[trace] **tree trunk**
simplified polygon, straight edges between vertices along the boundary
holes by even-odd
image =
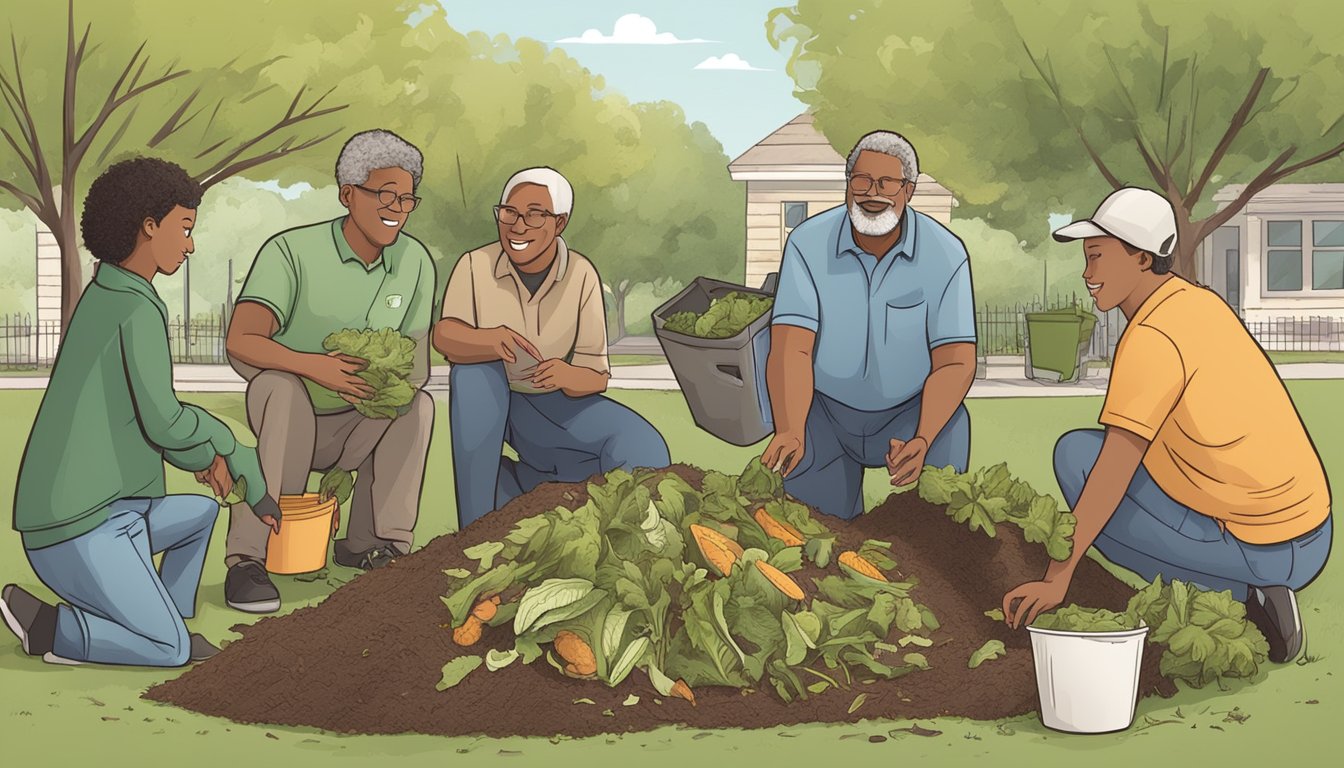
[[[617,286],[613,288],[613,297],[615,305],[615,330],[614,337],[611,341],[618,341],[627,335],[626,316],[626,308],[625,303],[629,291],[621,289]]]
[[[77,224],[74,210],[73,185],[64,185],[60,190],[58,220],[59,226],[52,231],[61,252],[61,322],[59,339],[63,342],[83,288],[81,259],[78,243]]]

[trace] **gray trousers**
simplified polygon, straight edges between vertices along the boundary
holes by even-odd
[[[270,496],[301,494],[306,490],[310,473],[338,467],[356,473],[345,543],[350,552],[361,552],[390,543],[405,555],[411,548],[434,417],[433,399],[426,391],[418,391],[407,414],[392,420],[366,418],[353,409],[327,415],[316,415],[303,381],[295,375],[272,370],[258,371],[234,362],[235,369],[249,380],[245,402],[249,424],[258,439],[257,452]],[[228,568],[246,559],[264,562],[270,529],[255,516],[250,506],[244,503],[231,506],[225,561]]]

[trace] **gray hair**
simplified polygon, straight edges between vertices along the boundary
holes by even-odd
[[[847,157],[846,174],[851,174],[861,151],[871,151],[894,157],[900,161],[906,181],[915,182],[919,177],[918,157],[914,147],[908,140],[898,133],[887,131],[873,131],[860,138]]]
[[[533,184],[546,187],[550,195],[554,209],[553,213],[557,215],[569,215],[572,211],[574,196],[572,186],[564,176],[551,167],[534,167],[517,172],[507,182],[501,195],[501,205],[506,204],[512,191],[521,184]]]
[[[390,131],[377,129],[354,134],[344,145],[339,155],[336,166],[336,180],[339,185],[361,185],[367,183],[370,173],[380,169],[398,167],[411,174],[414,188],[419,186],[423,171],[423,156],[419,149]]]

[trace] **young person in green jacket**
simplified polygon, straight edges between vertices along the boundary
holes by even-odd
[[[66,603],[54,607],[12,583],[0,590],[0,612],[26,652],[52,662],[176,666],[212,656],[218,650],[199,634],[189,633],[183,620],[194,616],[197,589],[219,503],[202,495],[166,495],[163,461],[192,472],[220,498],[229,494],[237,477],[246,480],[246,499],[258,515],[278,531],[280,511],[268,498],[254,449],[237,443],[228,427],[199,407],[180,403],[174,391],[165,306],[150,282],[159,274],[173,275],[194,249],[191,235],[203,190],[180,167],[161,160],[138,158],[113,165],[91,185],[80,223],[85,244],[99,262],[95,276],[77,305],[25,449],[15,492],[14,524],[35,574]],[[156,570],[152,556],[162,553],[162,563]]]

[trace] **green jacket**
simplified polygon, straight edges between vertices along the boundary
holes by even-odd
[[[233,477],[246,479],[248,503],[259,503],[267,490],[254,449],[237,443],[228,427],[201,408],[179,402],[173,388],[172,366],[167,335],[167,309],[149,282],[112,264],[102,264],[78,303],[33,426],[20,467],[15,495],[14,528],[20,532],[26,549],[36,549],[67,541],[90,531],[107,519],[107,504],[122,498],[152,498],[166,495],[163,460],[189,472],[207,469],[216,454],[223,456]]]

